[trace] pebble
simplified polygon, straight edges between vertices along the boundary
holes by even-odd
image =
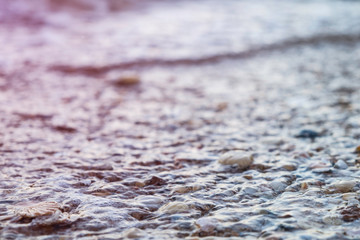
[[[240,151],[234,151],[232,152],[228,152],[224,154],[219,158],[218,162],[223,165],[233,165],[237,164],[239,169],[245,169],[249,167],[253,162],[253,156],[244,152]]]
[[[285,142],[282,138],[274,137],[269,137],[262,139],[261,143],[262,142],[263,144],[272,145],[276,145],[278,146],[284,144]]]
[[[302,182],[301,185],[301,190],[305,190],[308,189],[308,183],[306,182]]]
[[[140,196],[135,199],[135,200],[147,208],[152,209],[154,210],[159,208],[162,204],[163,203],[163,199],[161,197],[153,196]]]
[[[179,186],[174,188],[173,193],[180,193],[182,194],[190,192],[194,192],[199,190],[203,187],[199,185],[194,185],[192,186]]]
[[[334,166],[335,168],[342,169],[347,169],[348,167],[348,165],[342,160],[338,160]]]
[[[135,85],[140,83],[140,77],[134,74],[132,75],[128,74],[130,75],[124,75],[113,81],[115,85],[122,86],[130,86]]]
[[[19,205],[15,207],[15,214],[19,216],[29,218],[33,218],[43,216],[48,216],[53,215],[58,212],[60,212],[60,204],[59,204],[55,202],[41,202],[39,203],[30,203],[23,205]]]
[[[313,130],[305,129],[303,130],[302,130],[299,132],[300,133],[295,136],[298,138],[306,138],[315,139],[315,138],[320,136],[318,132],[317,132]]]
[[[270,183],[270,187],[276,192],[282,192],[286,189],[287,185],[288,184],[282,183],[284,182],[276,181],[277,180],[273,181]]]
[[[161,213],[170,214],[185,212],[189,211],[190,209],[190,208],[186,203],[180,202],[171,202],[161,207],[159,210]]]
[[[351,199],[355,199],[357,197],[357,193],[346,193],[342,195],[342,199],[347,201]]]
[[[295,171],[297,169],[297,165],[295,164],[286,164],[281,167],[285,169],[288,171]]]
[[[329,188],[330,189],[334,190],[335,192],[339,192],[344,193],[351,192],[355,186],[356,185],[356,181],[351,181],[352,180],[348,181],[339,181],[330,185]]]
[[[355,153],[360,154],[360,145],[356,147],[355,152]]]
[[[201,217],[203,218],[199,218],[195,223],[195,225],[199,227],[201,231],[208,232],[210,233],[213,232],[218,224],[218,220],[214,218],[210,217]]]
[[[336,215],[326,215],[328,216],[324,216],[322,220],[325,224],[332,225],[341,225],[343,221],[342,220],[340,216]]]
[[[143,230],[136,228],[131,228],[123,232],[123,235],[122,233],[123,238],[127,238],[134,239],[141,238],[145,236],[145,232]]]

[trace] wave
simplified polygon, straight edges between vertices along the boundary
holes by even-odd
[[[90,65],[84,66],[58,65],[53,65],[49,67],[50,70],[70,74],[97,75],[103,74],[113,70],[121,70],[145,68],[163,66],[163,67],[180,66],[194,66],[212,64],[218,63],[227,60],[245,59],[272,52],[281,51],[300,46],[322,44],[352,44],[360,42],[360,33],[358,34],[332,34],[324,35],[326,34],[311,36],[313,37],[289,39],[279,42],[250,48],[248,50],[237,52],[224,53],[207,56],[196,58],[165,59],[160,59],[156,58],[152,59],[142,59],[131,61],[123,62],[101,66],[94,66]]]

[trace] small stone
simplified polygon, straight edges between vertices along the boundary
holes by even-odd
[[[356,154],[360,154],[360,145],[356,147],[355,152]]]
[[[259,191],[255,188],[251,187],[246,187],[243,189],[244,193],[246,193],[248,195],[253,195]]]
[[[217,112],[221,112],[228,108],[228,104],[225,102],[221,102],[217,104],[215,108],[216,113]]]
[[[239,169],[245,169],[249,167],[253,162],[253,156],[241,151],[235,151],[231,152],[228,152],[224,154],[219,158],[218,162],[223,165],[233,165],[237,164]]]
[[[351,192],[355,186],[356,185],[356,181],[340,181],[335,183],[334,183],[329,186],[329,189],[334,190],[336,192],[344,193]]]
[[[124,75],[113,81],[115,85],[120,86],[130,86],[135,85],[140,83],[140,77],[134,74],[132,75],[128,74],[130,75]]]
[[[145,185],[149,185],[160,186],[165,185],[167,184],[165,180],[156,176],[152,176],[151,178],[145,181]]]
[[[202,187],[199,185],[194,185],[192,186],[179,186],[174,188],[173,193],[175,192],[176,193],[182,193],[180,194],[191,192],[197,191],[201,189]]]
[[[145,207],[151,210],[155,210],[159,208],[163,203],[163,199],[161,197],[155,196],[150,196],[144,195],[146,196],[140,196],[135,199],[138,202]]]
[[[199,218],[196,222],[195,225],[199,227],[201,231],[207,232],[210,233],[214,231],[218,223],[218,220],[214,218],[208,217],[201,217],[203,218]]]
[[[123,232],[122,236],[125,238],[135,239],[144,237],[145,236],[145,232],[143,230],[136,228],[130,228]]]
[[[278,145],[282,145],[286,142],[281,138],[277,137],[267,137],[261,140],[263,141],[260,141],[264,144],[269,145],[275,145],[280,146]]]
[[[360,208],[357,206],[348,206],[340,212],[342,216],[342,219],[346,222],[351,222],[359,219],[360,217]]]
[[[284,183],[279,181],[273,181],[270,183],[270,187],[276,192],[282,192],[286,189],[287,185],[287,184]]]
[[[253,176],[251,175],[244,175],[243,177],[248,180],[252,180],[253,178]]]
[[[174,193],[181,193],[181,194],[190,192],[192,191],[192,187],[186,186],[177,186],[179,187],[175,187],[173,190]]]
[[[171,214],[185,212],[189,211],[190,207],[186,204],[182,202],[171,202],[163,206],[158,210],[161,212],[167,214]]]
[[[324,219],[322,219],[325,224],[332,225],[341,225],[343,222],[340,216],[336,215],[328,215],[324,217],[322,218]]]
[[[55,202],[41,202],[39,203],[28,203],[24,205],[21,205],[15,206],[15,214],[19,216],[29,218],[33,218],[42,216],[46,216],[53,215],[58,212],[60,212],[60,204],[59,204]]]
[[[306,182],[302,182],[301,185],[301,190],[305,190],[308,189],[308,183]]]
[[[321,135],[317,132],[313,130],[305,129],[303,130],[302,130],[299,132],[300,133],[295,136],[298,138],[306,138],[315,139],[315,138],[320,136]]]
[[[285,164],[287,165],[283,165],[282,168],[286,169],[288,171],[295,171],[297,169],[297,165],[295,164]]]
[[[338,160],[334,166],[335,168],[342,169],[347,169],[348,167],[348,165],[342,160]]]

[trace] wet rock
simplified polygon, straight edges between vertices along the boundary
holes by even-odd
[[[356,220],[360,218],[360,208],[357,206],[350,206],[343,209],[340,212],[342,216],[342,219],[346,222],[351,222]]]
[[[308,183],[306,182],[302,182],[301,185],[301,190],[305,190],[308,189]]]
[[[259,191],[255,188],[251,187],[245,187],[243,190],[244,193],[248,195],[253,195],[257,193]]]
[[[351,180],[347,181],[343,180],[345,181],[339,181],[334,183],[329,186],[328,190],[339,193],[345,193],[353,191],[354,186],[355,188],[356,182]]]
[[[202,217],[204,218],[199,218],[195,223],[200,229],[202,231],[211,233],[212,232],[213,232],[218,224],[218,220],[214,218],[210,217]]]
[[[179,193],[183,194],[185,193],[197,191],[201,189],[203,187],[199,185],[194,185],[192,186],[180,186],[176,187],[173,189],[173,193]]]
[[[342,160],[338,160],[334,166],[335,168],[342,169],[347,169],[348,167],[348,165]]]
[[[321,135],[317,132],[313,130],[307,129],[303,129],[305,130],[301,130],[296,136],[298,138],[307,138],[314,139],[320,136]]]
[[[296,170],[298,166],[295,164],[286,164],[281,167],[285,169],[288,171],[295,171]]]
[[[276,192],[283,192],[286,188],[287,186],[288,185],[280,181],[274,180],[276,181],[273,181],[269,184],[272,189]]]
[[[167,184],[165,180],[161,178],[156,176],[152,176],[151,178],[145,181],[145,185],[149,186],[148,185],[160,186],[165,185]]]
[[[21,217],[32,218],[43,216],[45,216],[54,215],[55,213],[60,212],[60,204],[59,204],[55,202],[42,202],[38,203],[27,203],[23,205],[21,205],[15,206],[15,214]]]
[[[360,154],[360,145],[356,147],[355,152],[356,154]]]
[[[138,239],[143,237],[147,234],[144,231],[138,228],[131,228],[126,230],[122,233],[122,237],[124,238],[133,239]]]
[[[180,202],[171,202],[161,207],[159,210],[160,213],[171,214],[177,213],[186,212],[190,210],[190,208],[186,203]]]
[[[231,152],[228,152],[222,155],[218,160],[219,163],[223,165],[237,165],[239,169],[245,169],[249,167],[253,162],[253,156],[245,152],[239,151],[235,151]]]
[[[121,76],[114,80],[112,80],[113,84],[115,84],[117,86],[131,86],[136,85],[140,83],[140,77],[134,74],[129,74]]]
[[[331,225],[341,225],[342,223],[342,221],[341,216],[335,215],[328,215],[324,217],[323,217],[322,221],[326,224]]]
[[[77,220],[79,216],[75,214],[70,215],[68,212],[63,212],[59,203],[53,202],[41,202],[39,203],[30,203],[20,204],[13,207],[14,214],[18,218],[14,221],[21,222],[31,222],[31,226],[35,229],[38,228],[55,226],[55,225],[59,226],[63,226],[68,225]]]
[[[135,201],[140,203],[141,205],[150,210],[157,210],[163,203],[163,198],[156,196],[140,196],[136,198]]]
[[[224,102],[221,102],[217,104],[215,108],[216,113],[217,112],[221,112],[227,109],[228,107],[228,103]]]
[[[133,210],[133,209],[129,211],[129,215],[136,219],[140,221],[148,218],[152,216],[152,214],[146,211],[140,210]]]

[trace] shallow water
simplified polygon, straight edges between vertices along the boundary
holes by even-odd
[[[225,4],[219,1],[152,1],[145,4],[132,1],[110,8],[112,1],[87,1],[88,7],[66,1],[54,8],[55,1],[38,1],[30,6],[23,0],[8,1],[2,0],[0,32],[1,54],[0,65],[0,197],[0,235],[2,239],[114,239],[130,238],[153,239],[216,237],[247,239],[357,239],[360,234],[358,154],[355,149],[359,144],[360,83],[358,66],[360,55],[359,3],[355,1],[229,1]],[[222,165],[217,161],[224,152],[240,151],[254,156],[254,163],[247,169]],[[122,85],[120,80],[125,76],[141,79],[139,84]]]

